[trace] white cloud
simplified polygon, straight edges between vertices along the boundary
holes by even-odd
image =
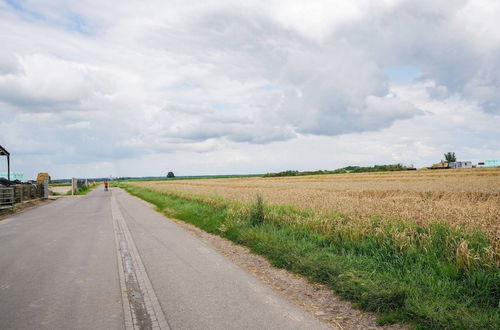
[[[236,4],[232,1],[212,0],[203,2],[179,1],[118,2],[114,1],[29,1],[12,6],[2,2],[0,9],[0,143],[13,153],[13,165],[30,174],[43,165],[57,177],[80,175],[99,176],[115,170],[117,175],[137,175],[160,174],[166,166],[179,168],[185,174],[262,172],[292,168],[308,169],[337,167],[349,164],[401,162],[424,165],[441,157],[443,152],[453,150],[471,159],[499,156],[500,96],[500,27],[497,19],[500,7],[495,1],[368,1],[258,1]],[[409,67],[419,74],[400,81],[391,80],[387,72]]]

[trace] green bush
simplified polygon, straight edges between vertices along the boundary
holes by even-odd
[[[253,205],[251,206],[249,215],[250,223],[255,226],[258,225],[262,224],[264,222],[265,212],[265,207],[262,195],[257,193],[256,198],[256,199]]]

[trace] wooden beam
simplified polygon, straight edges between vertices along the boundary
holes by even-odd
[[[0,145],[0,155],[10,155],[10,153]]]
[[[6,156],[7,158],[7,178],[10,182],[10,153],[4,148],[0,145],[0,156]]]

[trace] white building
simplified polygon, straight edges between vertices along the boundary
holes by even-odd
[[[470,161],[457,161],[455,162],[450,162],[449,164],[450,168],[472,168],[472,162]]]

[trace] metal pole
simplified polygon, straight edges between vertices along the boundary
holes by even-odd
[[[7,178],[10,182],[10,155],[7,155],[7,166],[8,172],[7,170],[8,178]]]

